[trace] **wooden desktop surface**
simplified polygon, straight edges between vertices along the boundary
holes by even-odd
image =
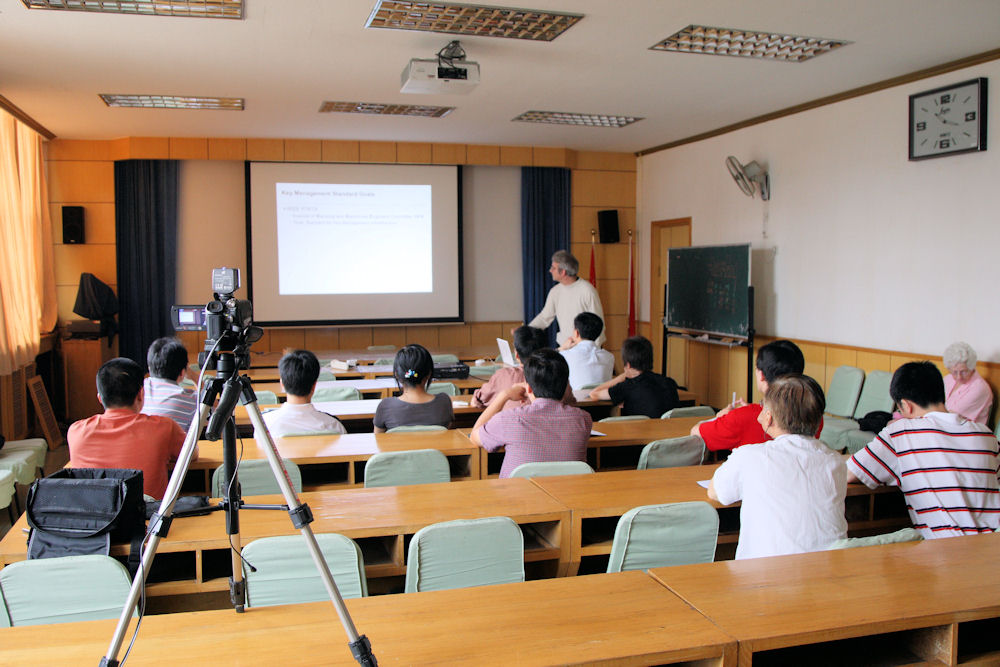
[[[347,607],[359,633],[369,637],[378,664],[565,665],[569,664],[636,665],[683,663],[727,667],[735,664],[735,642],[673,594],[641,571],[583,577],[347,600]],[[227,610],[165,614],[145,618],[128,663],[138,665],[213,664],[356,665],[335,612],[329,602],[250,608],[243,615]],[[96,664],[106,652],[115,621],[94,621],[53,626],[31,626],[2,629],[4,661],[10,664]]]
[[[393,359],[397,350],[342,349],[344,350],[312,350],[325,366],[330,359],[338,359],[342,360],[355,359],[359,362],[370,362],[379,359]],[[455,354],[462,362],[473,362],[477,359],[492,359],[498,356],[499,351],[496,342],[491,344],[448,348],[428,348],[431,354]],[[283,351],[271,352],[251,353],[251,368],[276,367],[284,353]]]
[[[316,388],[351,387],[357,388],[364,396],[383,397],[394,395],[398,390],[398,386],[394,378],[390,377],[369,379],[355,379],[324,381],[317,382]],[[483,380],[475,377],[460,379],[443,379],[434,381],[453,383],[459,391],[470,393],[483,385]],[[272,391],[280,398],[285,397],[286,393],[280,382],[258,382],[253,385],[254,391]]]
[[[739,642],[740,664],[749,665],[754,652],[920,628],[935,628],[912,636],[898,635],[886,640],[894,645],[915,644],[916,656],[948,665],[956,664],[963,636],[952,624],[1000,616],[1000,534],[990,534],[786,556],[653,569],[649,572]],[[1000,664],[1000,623],[993,623],[986,655],[974,664]],[[845,664],[864,664],[865,655],[845,656]],[[964,653],[976,653],[973,647],[966,646]]]

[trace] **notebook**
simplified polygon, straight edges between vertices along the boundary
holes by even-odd
[[[499,348],[500,356],[502,362],[507,365],[512,366],[516,365],[509,342],[503,338],[497,338],[496,340]]]

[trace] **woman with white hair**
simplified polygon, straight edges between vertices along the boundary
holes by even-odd
[[[958,414],[970,421],[986,424],[993,402],[992,390],[985,380],[975,370],[977,356],[974,350],[966,342],[955,342],[947,347],[943,355],[943,362],[949,373],[944,379],[946,406],[949,412]]]

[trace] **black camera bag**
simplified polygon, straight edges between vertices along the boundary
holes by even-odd
[[[146,529],[142,471],[129,469],[103,469],[65,468],[32,483],[27,496],[26,513],[30,529],[27,558],[47,558],[71,555],[92,554],[110,555],[111,543],[129,543],[130,549],[127,566],[133,577],[139,565],[142,544]]]

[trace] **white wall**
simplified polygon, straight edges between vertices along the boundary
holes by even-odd
[[[908,95],[981,76],[990,77],[989,134],[1000,133],[1000,60],[860,97],[640,158],[637,197],[641,245],[649,244],[650,221],[691,216],[693,245],[751,242],[757,327],[760,333],[851,345],[938,355],[954,340],[968,340],[983,360],[1000,361],[1000,311],[996,291],[1000,245],[1000,144],[989,136],[988,151],[908,162]],[[732,181],[723,163],[728,154],[745,163],[754,159],[770,168],[772,201],[746,198]],[[649,268],[647,253],[641,253],[642,318],[649,317]]]
[[[516,167],[474,167],[463,167],[463,206],[465,317],[466,321],[520,321],[522,317],[520,226],[520,169]],[[177,302],[187,304],[205,303],[211,299],[211,268],[223,266],[239,267],[243,275],[245,297],[246,237],[244,162],[222,161],[183,161],[181,165],[179,180],[179,217]]]

